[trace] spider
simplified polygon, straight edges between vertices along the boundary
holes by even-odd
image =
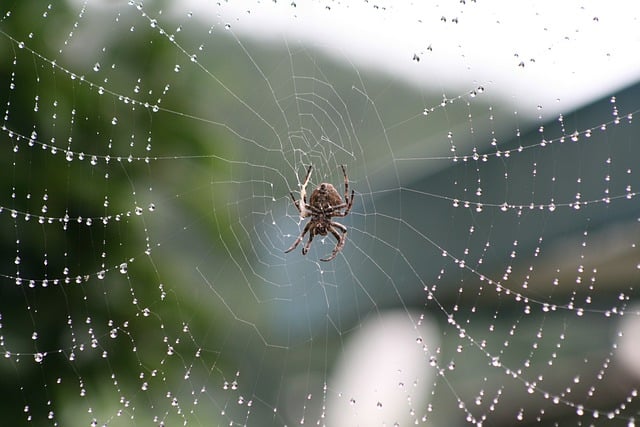
[[[330,256],[321,259],[321,261],[332,261],[343,248],[346,240],[347,228],[342,224],[332,221],[332,217],[345,217],[352,208],[354,195],[353,188],[350,197],[348,191],[348,179],[345,166],[341,165],[344,178],[344,201],[334,186],[329,183],[320,183],[312,192],[308,203],[306,196],[306,187],[310,179],[313,165],[309,166],[300,191],[300,199],[296,200],[291,191],[290,196],[299,212],[301,218],[312,217],[299,236],[284,253],[288,253],[297,247],[307,232],[309,232],[309,238],[302,249],[302,254],[306,255],[314,237],[318,235],[325,236],[330,233],[336,238],[337,243]],[[342,232],[342,236],[337,232]]]

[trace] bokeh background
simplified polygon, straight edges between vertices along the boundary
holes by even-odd
[[[638,289],[637,112],[640,108],[637,17],[633,7],[625,13],[571,4],[559,15],[543,4],[523,7],[467,2],[416,9],[410,5],[308,3],[238,4],[98,1],[53,3],[10,1],[0,4],[0,218],[1,414],[13,425],[410,425],[520,424],[567,425],[634,425],[638,412]],[[308,255],[283,254],[304,226],[290,200],[309,164],[315,165],[311,185],[326,181],[341,187],[340,165],[345,164],[357,198],[350,216],[338,220],[349,228],[346,249],[331,264],[317,261],[335,246],[331,238],[316,238]],[[611,39],[611,26],[626,30],[627,37]]]

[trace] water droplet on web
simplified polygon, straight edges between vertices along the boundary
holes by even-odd
[[[113,117],[111,121],[111,124],[115,126],[116,124],[117,126],[118,121],[117,117]]]
[[[179,64],[176,64],[174,67],[174,72],[176,72],[176,73],[180,72],[181,68]]]
[[[44,359],[44,354],[39,352],[34,354],[34,360],[38,363],[42,363]]]
[[[97,72],[101,70],[100,69],[101,67],[99,62],[96,62],[93,67],[93,71]]]
[[[128,269],[128,264],[125,262],[120,264],[119,269],[120,273],[125,274],[127,273]]]

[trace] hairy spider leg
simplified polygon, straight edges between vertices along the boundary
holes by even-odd
[[[342,170],[344,178],[344,199],[346,206],[345,210],[342,214],[336,216],[346,216],[350,211],[353,204],[354,194],[354,190],[352,189],[350,197],[349,196],[349,183],[346,171],[346,165],[341,165]]]
[[[330,212],[332,217],[342,217],[346,216],[349,212],[353,203],[352,198],[353,200],[353,193],[348,203],[343,203],[335,207],[331,207],[331,208]],[[335,210],[343,209],[341,208],[345,208],[345,211],[341,212]]]
[[[308,168],[307,173],[302,184],[300,192],[300,201],[296,203],[296,207],[297,206],[300,213],[301,218],[305,218],[311,214],[311,212],[307,203],[306,194],[306,188],[309,182],[313,166],[311,164]]]
[[[285,253],[289,253],[291,251],[296,248],[303,239],[304,235],[308,232],[311,226],[312,222],[310,221],[309,221],[304,228],[302,232],[299,236],[294,242],[285,252]],[[305,253],[304,250],[303,248],[303,253]]]
[[[295,206],[300,213],[301,213],[300,205],[298,200],[296,200],[294,194],[291,192],[290,191],[290,196]]]
[[[302,249],[302,254],[305,255],[306,255],[310,247],[314,236],[317,234],[316,227],[312,227],[309,233],[309,238],[308,240]]]
[[[307,204],[306,195],[306,187],[310,179],[312,168],[311,164],[308,169],[304,180],[301,186],[300,194],[300,198],[301,199],[297,200],[292,192],[289,193],[292,200],[295,206],[299,212],[301,218],[305,218],[311,214],[310,206]]]
[[[332,253],[329,257],[320,260],[327,262],[333,260],[342,249],[344,246],[346,240],[346,236],[347,230],[345,226],[336,222],[331,222],[327,230],[337,239],[337,243]],[[338,228],[343,233],[342,236],[337,232],[335,228]]]
[[[349,200],[348,197],[348,190],[349,186],[348,179],[346,171],[346,167],[345,165],[341,165],[342,173],[343,171],[344,183],[344,195],[345,201],[348,205]]]

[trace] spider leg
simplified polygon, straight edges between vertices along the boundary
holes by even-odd
[[[350,211],[353,204],[354,194],[355,193],[352,188],[350,196],[349,198],[349,183],[345,165],[341,165],[342,170],[344,178],[344,185],[345,189],[344,194],[344,201],[345,201],[344,205],[339,208],[345,207],[345,211],[339,214],[335,214],[332,216],[338,216],[342,217],[347,215]]]
[[[333,217],[334,216],[343,216],[339,210],[344,208],[346,207],[346,203],[341,203],[341,204],[334,206],[328,206],[326,209],[320,210],[314,207],[310,207],[313,213],[317,215],[321,215]]]
[[[307,173],[304,180],[303,187],[306,187],[307,183],[308,184],[312,170],[313,166],[311,165],[310,165],[307,170]]]
[[[290,247],[286,250],[285,249],[285,253],[288,253],[297,247],[302,240],[304,236],[309,230],[311,226],[312,222],[311,221],[307,223],[302,232]]]
[[[306,191],[306,187],[308,184],[312,170],[313,166],[311,164],[308,168],[307,173],[302,184],[300,192],[300,197],[301,203],[305,203],[304,204],[303,206],[307,207]]]
[[[347,215],[350,211],[353,204],[354,191],[352,189],[352,193],[351,198],[347,198],[347,202],[341,204],[331,208],[329,212],[330,216],[333,217],[343,217]],[[344,208],[345,210],[343,212],[339,212],[339,210]]]
[[[332,253],[329,257],[320,260],[325,262],[333,260],[342,249],[344,246],[346,239],[346,235],[347,231],[346,227],[341,224],[332,221],[327,229],[336,239],[338,241]],[[344,234],[341,235],[337,232],[336,227]]]
[[[291,199],[292,199],[295,206],[300,213],[301,213],[301,210],[299,201],[295,199],[295,198],[292,192],[290,192]]]
[[[330,224],[332,226],[339,229],[343,234],[346,234],[347,232],[347,227],[346,227],[342,224],[335,222],[331,221]]]
[[[332,217],[342,217],[346,216],[349,212],[350,208],[351,210],[352,201],[351,204],[346,204],[344,203],[332,208],[332,212],[331,210],[330,215]],[[345,211],[341,212],[337,211],[333,211],[333,209],[342,209],[345,208]]]
[[[297,201],[292,191],[289,193],[292,200],[295,206],[299,212],[301,218],[305,218],[311,214],[310,206],[307,204],[306,193],[306,187],[310,179],[312,169],[312,165],[310,165],[307,170],[307,172],[301,186],[300,191],[300,199]]]
[[[346,171],[346,165],[341,165],[342,173],[343,171],[344,181],[344,185],[345,189],[344,192],[345,202],[349,201],[348,200],[348,187],[349,187],[348,183],[348,179]]]
[[[350,211],[353,205],[354,197],[355,193],[353,189],[352,188],[351,194],[348,200],[346,208],[343,215],[341,216],[346,216]]]
[[[314,227],[312,227],[309,233],[309,239],[302,249],[302,254],[305,255],[308,251],[312,242],[313,238],[316,234],[316,228]]]

